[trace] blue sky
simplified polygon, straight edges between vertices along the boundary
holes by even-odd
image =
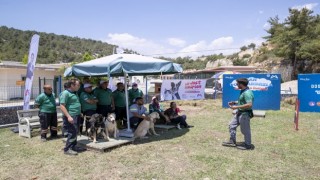
[[[223,1],[213,0],[117,0],[110,1],[104,0],[56,0],[52,1],[44,0],[1,0],[0,5],[1,9],[0,14],[0,26],[4,26],[11,27],[23,30],[33,30],[37,31],[99,40],[134,50],[146,55],[173,57],[182,56],[190,56],[195,57],[209,54],[220,53],[229,54],[238,50],[231,49],[254,43],[259,44],[263,41],[262,37],[268,34],[264,31],[267,27],[267,20],[271,17],[279,16],[281,20],[287,17],[289,8],[298,8],[307,7],[319,15],[320,7],[316,0],[307,1],[305,0],[288,0],[284,1],[276,0],[261,1],[257,0],[248,0],[244,1],[236,0]]]

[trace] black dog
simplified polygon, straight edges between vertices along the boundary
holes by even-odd
[[[103,135],[104,139],[107,139],[106,131],[104,121],[104,117],[100,114],[93,114],[89,120],[89,128],[87,128],[87,134],[93,141],[95,144],[97,141],[97,136],[100,132]]]

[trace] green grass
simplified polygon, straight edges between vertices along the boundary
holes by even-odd
[[[251,119],[252,140],[256,150],[251,151],[243,151],[221,146],[221,142],[228,139],[228,124],[232,117],[231,110],[221,108],[221,100],[204,100],[195,102],[191,101],[177,102],[187,115],[188,122],[196,127],[190,129],[176,130],[176,129],[165,132],[157,131],[162,135],[158,137],[152,137],[146,140],[139,140],[134,144],[119,147],[104,153],[89,151],[80,154],[76,157],[70,157],[63,154],[62,149],[64,145],[61,139],[41,143],[39,135],[30,139],[20,137],[7,129],[0,129],[0,179],[30,179],[34,178],[41,179],[319,179],[320,175],[320,116],[316,113],[300,113],[299,131],[295,131],[293,124],[294,106],[286,104],[281,104],[281,111],[266,111],[266,118],[256,118]],[[237,141],[243,141],[243,137],[238,128]]]

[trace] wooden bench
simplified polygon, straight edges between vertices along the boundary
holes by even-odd
[[[40,126],[40,119],[38,115],[39,113],[39,109],[31,109],[27,110],[18,110],[17,113],[18,118],[19,136],[21,136],[30,138],[32,137],[31,130],[34,128],[39,128]],[[57,106],[57,113],[58,125],[62,123],[63,121],[62,117],[63,115],[62,110],[61,112],[60,106]]]

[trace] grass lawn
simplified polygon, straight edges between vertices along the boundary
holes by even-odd
[[[251,119],[252,139],[255,149],[251,151],[244,151],[221,146],[221,143],[229,138],[228,129],[228,124],[232,117],[231,110],[221,108],[221,100],[204,100],[202,101],[185,101],[177,102],[181,109],[185,110],[189,124],[194,125],[194,128],[178,130],[176,129],[165,132],[157,131],[162,135],[158,137],[153,136],[145,140],[139,140],[135,143],[119,147],[104,153],[99,153],[92,151],[86,151],[75,157],[65,156],[62,150],[64,143],[59,139],[41,143],[39,135],[30,139],[20,137],[7,129],[0,129],[0,179],[207,179],[320,179],[320,115],[316,113],[300,113],[299,131],[295,131],[293,126],[294,106],[282,104],[281,111],[266,111],[266,118],[256,118]],[[237,140],[243,142],[243,136],[238,128]]]

